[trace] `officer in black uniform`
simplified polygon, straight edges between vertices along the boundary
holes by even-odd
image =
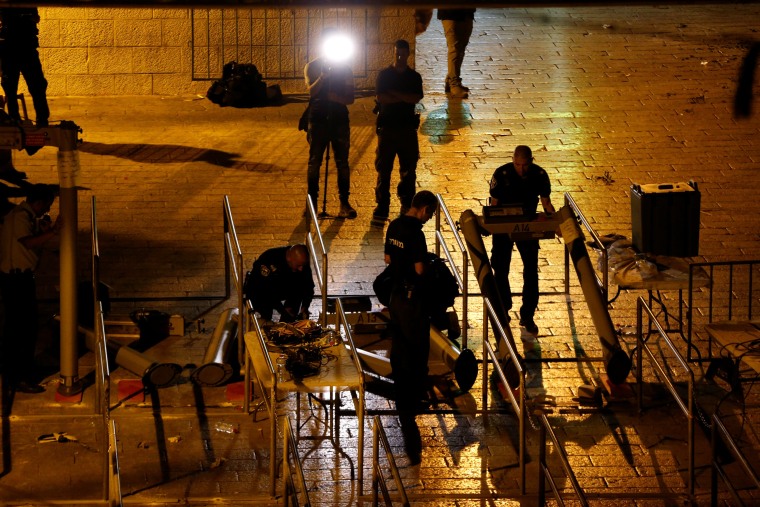
[[[422,227],[433,215],[437,207],[437,200],[433,192],[422,190],[412,198],[410,209],[389,224],[385,241],[385,262],[390,265],[393,282],[389,306],[392,337],[391,362],[397,407],[407,453],[412,464],[418,464],[421,459],[421,440],[415,417],[419,413],[420,403],[426,393],[430,339],[430,319],[423,296],[425,292],[425,268],[428,263],[426,242]]]
[[[491,205],[521,205],[526,221],[535,218],[539,197],[545,212],[556,212],[550,200],[551,186],[546,171],[534,163],[531,149],[527,145],[516,146],[513,156],[513,161],[496,169],[490,181]],[[513,246],[516,245],[523,263],[523,304],[520,310],[520,325],[525,327],[526,331],[532,334],[538,334],[538,328],[533,320],[539,297],[538,274],[538,261],[539,243],[537,239],[514,241],[506,234],[494,234],[491,261],[498,290],[506,309],[512,309],[511,291],[509,281],[509,275]]]
[[[37,25],[40,19],[37,8],[2,8],[0,12],[0,55],[2,71],[2,87],[6,97],[8,114],[15,120],[20,121],[20,116],[17,95],[20,76],[23,75],[32,98],[36,115],[37,126],[47,126],[50,114],[46,96],[47,82],[44,76],[38,52],[39,42]]]
[[[415,106],[423,97],[422,79],[419,73],[409,67],[407,62],[410,54],[409,42],[399,39],[394,45],[394,63],[380,72],[376,81],[377,120],[376,127],[378,138],[375,163],[377,178],[375,193],[377,206],[373,212],[373,219],[378,220],[385,220],[389,217],[390,197],[390,183],[394,160],[398,156],[400,177],[397,189],[402,215],[410,208],[416,185],[416,168],[419,157],[419,147],[417,133],[419,118],[415,111]]]
[[[309,307],[314,295],[314,283],[310,266],[308,250],[302,243],[291,246],[276,247],[265,251],[254,263],[251,271],[247,274],[244,287],[245,297],[251,301],[254,309],[266,320],[272,320],[273,309],[278,311],[281,322],[291,322],[309,317]]]

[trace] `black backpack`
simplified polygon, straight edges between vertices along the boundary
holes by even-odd
[[[208,90],[206,96],[210,101],[223,107],[228,106],[234,107],[247,108],[267,105],[269,101],[267,93],[267,87],[255,64],[242,64],[232,61],[224,65],[221,79],[214,82]]]
[[[451,307],[460,293],[459,286],[455,277],[444,260],[432,253],[428,253],[428,268],[426,274],[426,291],[429,302],[433,307],[444,309]]]

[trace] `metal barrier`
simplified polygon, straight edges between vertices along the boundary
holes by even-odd
[[[643,357],[643,351],[647,354],[654,368],[664,380],[668,389],[682,412],[687,417],[688,475],[688,482],[687,486],[689,499],[693,501],[694,495],[694,397],[694,375],[687,363],[667,334],[644,299],[640,295],[637,299],[637,325],[636,329],[637,343],[637,364],[636,368],[637,396],[637,406],[640,413],[643,409],[642,377]],[[685,402],[677,391],[674,380],[670,374],[671,368],[661,365],[647,343],[649,337],[659,335],[660,340],[664,341],[680,366],[688,380],[687,398]],[[649,318],[649,330],[653,324],[657,333],[643,332],[643,315],[645,311]]]
[[[94,331],[96,342],[95,358],[96,362],[96,392],[95,409],[96,415],[101,415],[104,434],[103,444],[107,443],[107,450],[104,454],[104,464],[102,472],[105,479],[103,483],[103,496],[109,506],[122,506],[115,423],[110,417],[110,372],[107,355],[106,335],[102,304],[99,298],[100,274],[100,256],[97,229],[96,206],[96,200],[93,195],[91,210],[92,280],[93,284],[94,318]]]
[[[563,447],[560,443],[556,435],[553,431],[545,414],[543,412],[539,414],[540,426],[538,477],[538,506],[546,505],[545,485],[548,480],[557,504],[561,506],[565,505],[546,460],[546,438],[548,434],[552,441],[565,473],[571,484],[580,504],[585,507],[589,505],[588,501],[575,476]]]
[[[735,318],[737,313],[741,311],[741,318],[750,321],[753,317],[753,299],[758,296],[754,293],[754,271],[760,268],[760,260],[752,260],[709,262],[698,262],[690,263],[688,292],[688,300],[686,309],[687,323],[687,333],[686,338],[688,346],[687,355],[687,360],[691,362],[695,360],[691,355],[693,335],[693,319],[698,315],[707,315],[707,325],[715,320],[731,320]],[[698,313],[694,313],[695,305],[695,291],[697,287],[694,281],[694,276],[701,270],[707,270],[710,282],[708,287],[707,302],[707,308]],[[746,286],[742,288],[738,287],[740,283],[735,279],[740,275],[736,273],[740,267],[746,269]],[[712,340],[708,340],[708,360],[712,359]],[[741,308],[737,309],[734,300],[741,300]],[[726,268],[727,274],[715,272],[720,268]],[[716,286],[725,287],[725,291],[717,290]],[[716,281],[723,281],[721,275],[727,279],[719,285]],[[743,294],[746,298],[739,298]]]
[[[436,255],[440,257],[440,251],[442,246],[446,258],[458,284],[462,297],[462,314],[461,318],[462,348],[467,349],[468,333],[468,298],[469,294],[468,285],[468,270],[469,260],[467,250],[458,232],[458,229],[447,208],[441,194],[436,194],[439,205],[436,212],[436,221],[435,234],[436,242],[435,251]],[[442,234],[441,227],[441,214],[443,214],[446,223],[454,236],[458,248],[462,257],[462,271],[461,275],[456,267],[450,251]]]
[[[711,506],[716,507],[718,504],[718,477],[720,477],[723,483],[728,489],[735,503],[744,507],[745,504],[739,496],[738,492],[731,482],[730,478],[718,460],[718,446],[721,442],[728,445],[730,452],[738,461],[747,476],[753,482],[755,489],[760,489],[760,480],[757,476],[744,455],[738,447],[721,421],[717,414],[713,414],[711,424]]]
[[[311,260],[317,274],[317,279],[322,296],[322,326],[327,328],[327,316],[328,272],[328,263],[327,254],[321,232],[319,228],[316,212],[310,196],[307,195],[306,200],[309,218],[308,229],[306,237],[311,258]],[[311,228],[311,224],[314,224],[315,234],[312,234]],[[317,254],[320,254],[322,263],[321,268]],[[315,236],[317,241],[316,246],[314,240]],[[319,252],[315,249],[318,245]]]
[[[594,275],[602,293],[605,302],[609,300],[609,279],[608,256],[607,250],[594,230],[590,223],[583,214],[574,200],[569,193],[564,193],[565,204],[571,208],[581,223],[591,236],[595,246],[601,253],[601,266],[602,274],[601,278],[594,270]],[[569,294],[570,275],[569,271],[570,261],[570,251],[565,247],[564,252],[565,280],[565,294]]]
[[[337,320],[336,329],[338,336],[341,336],[351,352],[351,356],[360,378],[360,385],[359,402],[354,398],[356,406],[358,433],[357,437],[358,441],[357,450],[358,455],[357,460],[357,467],[358,493],[360,497],[363,492],[364,430],[365,397],[364,372],[358,356],[350,325],[346,317],[342,302],[339,297],[336,301]],[[341,325],[345,334],[341,335]]]
[[[520,357],[505,336],[505,332],[498,319],[488,298],[483,298],[484,303],[483,334],[482,400],[482,410],[485,415],[488,411],[488,392],[488,366],[489,360],[493,362],[494,369],[508,396],[510,402],[518,417],[519,425],[519,448],[518,453],[519,457],[521,494],[525,494],[526,488],[526,427],[527,417],[525,409],[525,381],[526,373],[521,362]],[[509,359],[513,364],[518,374],[519,382],[518,400],[510,387],[504,372],[500,364],[498,355],[493,349],[488,339],[488,329],[489,315],[497,327],[500,339],[496,339],[498,343],[504,343],[507,348]]]
[[[284,505],[292,505],[309,507],[311,505],[301,463],[297,451],[297,446],[295,437],[292,430],[290,420],[287,416],[283,416],[284,422],[281,427],[283,428],[283,472],[282,495]],[[298,502],[298,493],[299,489],[295,486],[290,468],[290,458],[291,454],[293,459],[296,477],[300,491],[305,500],[304,502]]]
[[[243,337],[247,331],[245,313],[245,303],[243,297],[243,285],[245,274],[245,267],[242,252],[236,231],[229,201],[229,197],[225,195],[223,199],[224,234],[225,252],[225,283],[227,298],[230,294],[230,287],[229,283],[231,275],[235,285],[239,311],[237,318],[238,320],[238,362],[242,365],[245,358]],[[246,404],[248,399],[246,395]]]
[[[277,402],[276,394],[278,381],[278,377],[275,373],[275,369],[268,354],[264,353],[263,356],[267,368],[267,372],[254,371],[254,376],[262,394],[262,399],[267,408],[270,417],[274,420],[277,416],[274,412]],[[270,490],[270,494],[274,497],[276,493],[276,486],[275,482],[276,474],[276,425],[273,424],[270,434],[270,475],[271,479]],[[259,323],[257,315],[252,312],[253,327],[256,332],[255,336],[258,341],[262,351],[266,351],[267,347],[264,338],[264,334]],[[245,360],[245,382],[247,390],[251,380],[252,363],[250,355],[251,351],[247,349]],[[271,388],[268,393],[261,375],[268,375],[272,383]]]
[[[373,440],[372,483],[372,506],[379,506],[379,500],[378,489],[382,494],[386,506],[391,506],[392,502],[390,494],[388,490],[385,478],[383,475],[379,460],[379,447],[382,445],[395,484],[398,490],[398,495],[403,506],[408,507],[410,504],[393,455],[386,433],[379,417],[375,416],[373,420]]]

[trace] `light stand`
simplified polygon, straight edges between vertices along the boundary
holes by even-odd
[[[328,177],[328,172],[330,156],[330,146],[331,142],[330,133],[330,117],[328,114],[326,123],[327,125],[327,131],[328,137],[326,145],[325,156],[325,173],[323,189],[323,203],[322,210],[317,217],[321,218],[326,218],[330,216],[326,210],[327,193]]]

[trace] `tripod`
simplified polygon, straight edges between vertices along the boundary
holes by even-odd
[[[326,145],[325,156],[325,173],[323,189],[323,197],[322,210],[317,217],[321,218],[326,218],[330,216],[326,211],[327,191],[329,169],[330,151],[330,147],[331,141],[328,135],[328,140]],[[329,135],[330,129],[330,120],[328,116],[327,123],[327,130]]]

